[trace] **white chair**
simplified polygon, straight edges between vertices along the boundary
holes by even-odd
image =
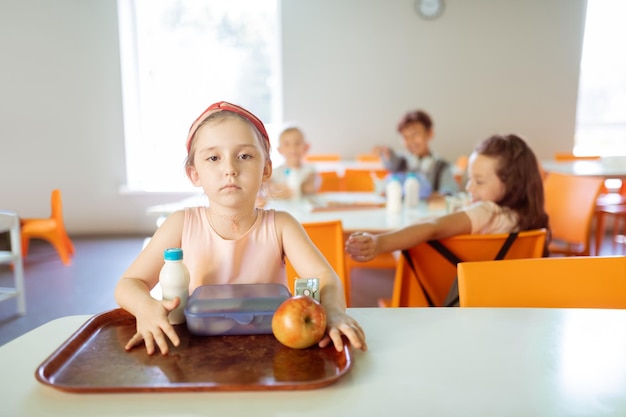
[[[24,315],[26,311],[26,307],[24,287],[24,276],[22,252],[21,241],[20,220],[16,213],[8,211],[0,211],[0,233],[9,232],[11,250],[0,250],[0,264],[11,264],[14,275],[14,287],[0,287],[0,301],[15,297],[17,300],[17,310],[19,315]]]

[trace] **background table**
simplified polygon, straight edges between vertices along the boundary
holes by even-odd
[[[541,166],[545,171],[566,174],[582,176],[596,176],[606,178],[613,178],[626,179],[626,157],[604,157],[594,160],[557,161],[553,160],[542,161]]]
[[[0,414],[13,417],[64,416],[119,416],[132,417],[225,415],[230,416],[379,416],[387,414],[437,416],[625,416],[626,409],[626,310],[477,309],[443,308],[419,309],[371,309],[349,309],[365,329],[368,338],[369,352],[355,352],[354,366],[350,373],[331,386],[311,391],[273,392],[103,394],[68,394],[40,384],[35,380],[34,373],[38,365],[84,322],[89,316],[71,316],[53,321],[5,345],[0,348]]]

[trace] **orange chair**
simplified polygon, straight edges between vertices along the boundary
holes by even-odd
[[[309,155],[305,155],[304,160],[308,162],[329,162],[340,161],[342,157],[338,154],[307,154]]]
[[[597,199],[603,184],[603,178],[568,175],[550,172],[544,181],[545,203],[545,209],[549,217],[552,239],[549,249],[552,254],[562,254],[568,256],[581,255],[585,256],[590,254],[590,246],[591,228]]]
[[[492,262],[466,262],[458,264],[458,273],[460,300],[460,307],[515,307],[538,308],[601,308],[622,309],[626,308],[626,256],[614,257],[575,257],[511,260]]]
[[[343,183],[342,178],[338,175],[336,171],[323,171],[317,173],[321,181],[317,192],[337,192],[342,191]]]
[[[618,204],[614,205],[606,206],[600,208],[596,208],[596,217],[597,221],[596,226],[596,233],[595,254],[599,255],[605,231],[604,228],[606,216],[610,216],[613,220],[612,229],[612,249],[615,253],[617,242],[618,244],[621,229],[622,243],[624,243],[624,229],[626,222],[626,204]]]
[[[464,176],[467,170],[469,158],[467,155],[460,155],[455,162],[455,170],[454,177],[459,186],[460,189],[463,189],[464,186],[463,181]]]
[[[357,154],[356,157],[356,161],[358,162],[362,162],[373,163],[371,162],[377,163],[381,162],[381,159],[379,155],[373,154]]]
[[[599,256],[602,243],[604,239],[605,231],[605,222],[607,217],[613,218],[613,248],[615,248],[617,234],[621,223],[626,217],[626,181],[622,180],[620,189],[616,191],[610,191],[605,187],[596,201],[595,213],[596,223],[595,250],[595,254]]]
[[[614,220],[612,237],[613,251],[616,251],[616,244],[620,243],[623,251],[626,246],[626,207],[622,206],[619,213],[615,216]],[[619,231],[621,226],[621,232]]]
[[[346,275],[344,245],[344,236],[341,220],[307,223],[303,223],[303,227],[313,242],[327,260],[339,277],[344,290],[346,304],[350,307],[350,283]],[[286,259],[286,267],[287,279],[290,290],[293,292],[295,280],[298,276],[288,259]],[[315,278],[313,277],[301,277],[304,278]]]
[[[600,156],[579,156],[575,155],[571,152],[556,152],[554,155],[554,159],[561,162],[581,160],[595,160],[600,159]]]
[[[401,256],[398,261],[391,300],[379,300],[379,306],[384,307],[427,307],[431,305],[442,306],[455,279],[457,272],[457,268],[433,247],[426,242],[412,248],[407,251],[415,268],[415,274],[405,258]],[[479,261],[494,260],[509,234],[493,234],[491,235],[462,235],[440,240],[442,244],[463,261]],[[537,258],[543,255],[547,231],[544,229],[520,232],[507,253],[504,259]]]
[[[596,222],[596,232],[594,250],[595,255],[599,255],[602,242],[604,237],[605,229],[605,217],[611,217],[617,222],[621,213],[626,212],[626,185],[623,181],[621,188],[618,192],[611,192],[606,186],[606,179],[596,200],[595,214]],[[598,160],[601,156],[577,156],[570,152],[557,152],[554,157],[554,160],[564,162],[582,160]]]
[[[345,170],[343,178],[343,190],[351,192],[371,192],[375,191],[375,186],[373,176],[377,177],[379,179],[383,179],[388,175],[388,171],[384,169],[358,169],[350,168]]]
[[[48,218],[43,218],[21,219],[21,226],[22,250],[23,257],[27,257],[30,239],[42,239],[48,241],[55,248],[64,264],[67,265],[71,264],[70,256],[74,254],[74,247],[72,242],[66,232],[64,224],[62,209],[62,199],[60,190],[54,189],[51,195],[51,216]]]

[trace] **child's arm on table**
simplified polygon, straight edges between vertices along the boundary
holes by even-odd
[[[376,155],[377,155],[383,159],[389,159],[390,157],[391,151],[390,147],[383,145],[378,145],[373,147],[371,152]]]
[[[346,252],[356,261],[365,262],[375,258],[378,254],[407,249],[425,241],[441,239],[453,236],[471,233],[471,225],[469,217],[463,212],[458,212],[425,221],[391,232],[374,235],[361,232],[353,233],[346,242]]]
[[[293,192],[286,184],[275,182],[269,182],[268,185],[268,193],[270,198],[283,199],[287,199],[292,197]]]
[[[180,211],[172,214],[167,219],[157,230],[147,245],[124,273],[117,285],[115,291],[115,298],[120,306],[135,316],[137,324],[137,332],[126,345],[125,349],[129,350],[143,340],[148,354],[154,354],[156,345],[162,354],[168,354],[168,337],[176,347],[181,341],[167,318],[168,313],[179,305],[180,299],[168,301],[155,300],[150,294],[150,290],[158,283],[159,273],[163,263],[163,253],[165,249],[172,247],[180,247],[184,212]]]
[[[322,254],[309,238],[301,224],[296,221],[291,215],[285,212],[276,212],[276,220],[277,230],[281,238],[284,252],[287,257],[300,277],[315,277],[320,279],[320,300],[326,311],[327,317],[327,335],[318,343],[322,348],[332,341],[335,347],[340,352],[343,348],[342,334],[346,336],[353,347],[363,350],[367,349],[364,332],[358,323],[345,312],[346,307],[343,289],[339,278]]]

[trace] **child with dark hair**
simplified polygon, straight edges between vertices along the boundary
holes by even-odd
[[[458,192],[458,184],[453,175],[452,166],[449,162],[435,154],[430,148],[430,142],[434,135],[432,118],[425,112],[421,110],[416,110],[407,113],[398,123],[397,130],[403,137],[405,150],[395,151],[387,146],[375,146],[373,152],[381,157],[386,169],[394,173],[415,172],[427,181],[429,193],[448,195]]]
[[[430,240],[437,240],[463,234],[497,234],[545,228],[549,228],[548,216],[544,209],[544,193],[541,173],[534,153],[522,139],[514,135],[495,135],[480,143],[469,158],[467,190],[471,197],[473,203],[460,211],[436,218],[427,220],[392,232],[375,235],[359,232],[351,235],[346,244],[346,252],[356,261],[367,262],[381,253],[407,249]]]

